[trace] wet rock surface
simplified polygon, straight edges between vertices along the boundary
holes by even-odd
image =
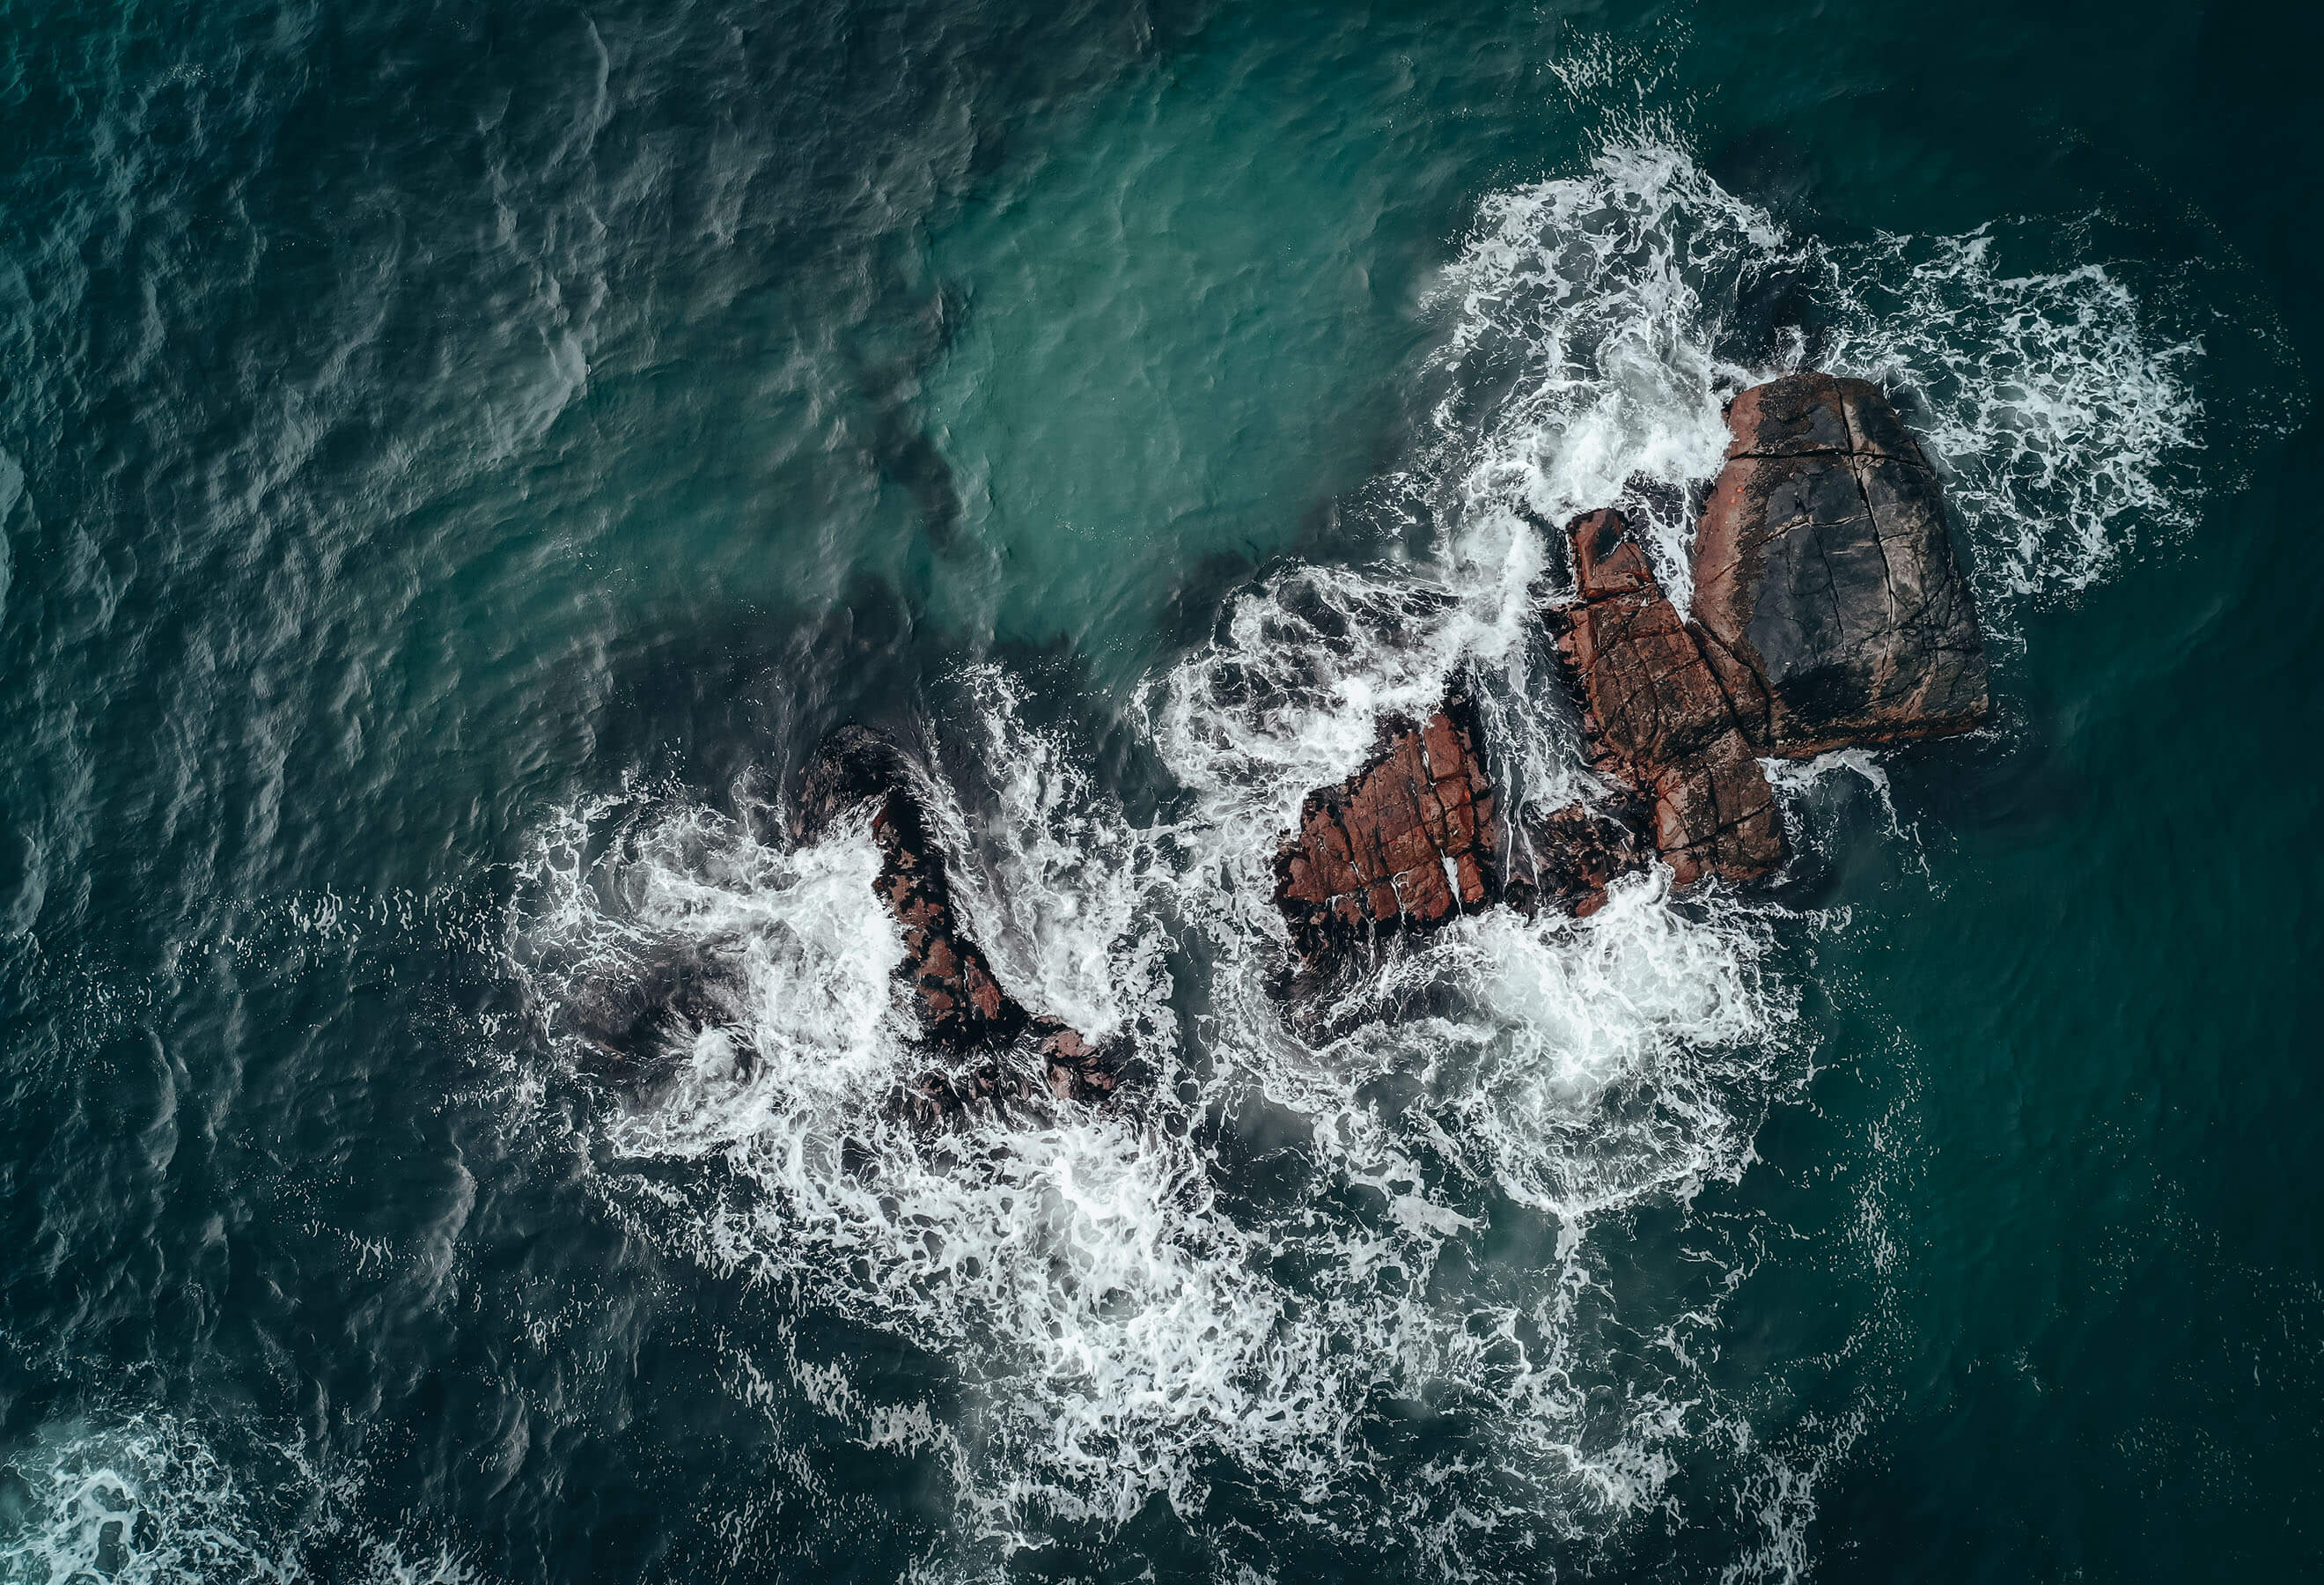
[[[1512,857],[1505,897],[1511,905],[1529,913],[1550,907],[1582,918],[1605,904],[1608,887],[1616,878],[1646,870],[1655,856],[1647,830],[1652,818],[1652,802],[1633,793],[1618,794],[1607,808],[1570,805],[1544,819],[1523,822]]]
[[[873,889],[901,927],[906,956],[898,974],[910,987],[925,1041],[951,1057],[972,1059],[956,1073],[933,1071],[908,1086],[899,1102],[908,1112],[934,1121],[980,1100],[1004,1110],[1038,1099],[1033,1088],[1000,1053],[1021,1042],[1029,1046],[1055,1097],[1090,1103],[1111,1096],[1122,1075],[1114,1058],[1059,1021],[1031,1014],[1001,987],[982,950],[963,932],[945,870],[903,757],[890,742],[868,730],[847,727],[828,740],[802,780],[795,835],[807,840],[844,812],[875,802],[871,831],[883,860]]]
[[[1568,525],[1579,598],[1556,615],[1559,651],[1580,696],[1586,750],[1593,768],[1609,782],[1643,796],[1649,816],[1652,848],[1671,864],[1678,885],[1690,885],[1712,874],[1734,883],[1757,878],[1781,865],[1782,829],[1774,797],[1738,709],[1695,626],[1683,621],[1663,592],[1620,513],[1606,510],[1585,514]],[[1580,811],[1552,817],[1552,828],[1579,831]],[[1602,898],[1602,885],[1579,904],[1583,913]]]
[[[1392,723],[1371,763],[1342,783],[1307,795],[1297,830],[1277,852],[1276,895],[1302,951],[1311,959],[1336,948],[1435,927],[1500,897],[1501,844],[1498,802],[1482,755],[1482,736],[1472,702],[1457,691],[1426,721]]]
[[[1695,619],[1726,668],[1729,690],[1750,694],[1744,714],[1763,753],[1802,758],[1830,749],[1963,732],[1980,725],[1988,712],[1987,668],[1969,588],[1954,557],[1937,477],[1883,393],[1868,382],[1804,372],[1742,392],[1729,408],[1729,449],[1698,527],[1693,561]]]

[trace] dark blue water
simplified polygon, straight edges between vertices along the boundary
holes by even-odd
[[[2309,991],[2319,941],[2316,409],[2324,139],[2316,18],[2289,6],[1228,7],[255,5],[0,5],[0,1578],[11,1580],[2292,1580],[2324,1569],[2324,1293]],[[1996,661],[1997,722],[1975,739],[1820,764],[1784,785],[1798,860],[1772,890],[1674,901],[1649,882],[1587,922],[1467,920],[1303,1023],[1284,1016],[1266,861],[1305,791],[1347,773],[1384,717],[1474,679],[1502,774],[1548,806],[1577,787],[1576,742],[1539,617],[1561,591],[1537,524],[1618,502],[1679,568],[1726,394],[1801,363],[1881,379],[1939,458]],[[783,800],[822,735],[850,719],[893,731],[931,771],[964,912],[1020,998],[1134,1047],[1155,1078],[1124,1106],[927,1140],[884,1107],[914,1057],[862,832],[793,844]],[[591,1045],[612,1009],[643,1013],[621,1062]]]

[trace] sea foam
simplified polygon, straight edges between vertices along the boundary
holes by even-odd
[[[1004,1550],[1063,1536],[1101,1540],[1157,1497],[1200,1530],[1218,1472],[1233,1471],[1240,1512],[1351,1546],[1386,1545],[1449,1575],[1532,1571],[1605,1546],[1674,1500],[1676,1471],[1704,1460],[1766,1525],[1732,1579],[1793,1575],[1825,1461],[1766,1455],[1703,1371],[1759,1233],[1689,1211],[1707,1185],[1739,1178],[1767,1109],[1799,1093],[1811,1068],[1775,910],[1717,890],[1676,903],[1660,874],[1623,884],[1591,920],[1466,917],[1295,1014],[1278,997],[1285,932],[1271,902],[1271,852],[1305,792],[1359,766],[1386,718],[1429,710],[1458,672],[1473,677],[1514,804],[1545,808],[1592,790],[1538,618],[1563,590],[1546,532],[1582,508],[1622,505],[1683,602],[1692,497],[1720,463],[1725,397],[1811,355],[1810,330],[1757,322],[1770,282],[1811,283],[1828,363],[1895,386],[1946,465],[1987,607],[2099,577],[2139,523],[2184,505],[2196,348],[2158,334],[2101,264],[2002,276],[1983,235],[1830,249],[1723,190],[1670,142],[1611,146],[1583,172],[1489,196],[1430,299],[1446,331],[1423,369],[1428,430],[1406,467],[1374,482],[1360,503],[1407,551],[1369,565],[1281,566],[1230,599],[1211,638],[1140,688],[1130,714],[1180,794],[1170,818],[1137,829],[1090,774],[1087,745],[1028,721],[1026,684],[991,664],[953,680],[977,774],[931,775],[921,787],[965,917],[1014,995],[1137,1051],[1152,1080],[1111,1108],[916,1132],[887,1103],[925,1064],[890,978],[901,945],[870,887],[878,857],[860,820],[794,848],[771,813],[730,818],[667,793],[576,806],[544,827],[508,937],[560,1061],[593,1062],[566,1014],[609,984],[663,984],[683,960],[694,987],[632,1082],[606,1084],[595,1128],[603,1203],[637,1235],[766,1295],[768,1336],[730,1345],[735,1393],[777,1414],[809,1411],[864,1446],[927,1455],[946,1475],[963,1536]],[[931,1390],[921,1398],[795,1345],[802,1314],[837,1317],[918,1350]],[[1665,1287],[1612,1281],[1634,1213],[1655,1205],[1678,1218]]]
[[[231,1460],[202,1426],[171,1413],[150,1411],[51,1424],[0,1463],[15,1498],[0,1515],[0,1580],[11,1585],[56,1585],[96,1580],[134,1585],[184,1581],[291,1582],[318,1579],[379,1585],[471,1585],[481,1577],[448,1546],[407,1557],[398,1543],[379,1534],[359,1512],[360,1468],[326,1474],[297,1445],[237,1437],[247,1456]]]

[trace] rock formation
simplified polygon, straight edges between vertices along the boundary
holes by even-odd
[[[933,1072],[909,1087],[904,1101],[909,1110],[930,1120],[956,1111],[973,1098],[1001,1106],[1031,1099],[1029,1089],[998,1056],[1004,1048],[1023,1041],[1040,1062],[1051,1091],[1059,1098],[1094,1103],[1111,1095],[1120,1077],[1116,1061],[1056,1019],[1033,1015],[1001,987],[982,951],[961,931],[944,868],[901,756],[884,738],[862,728],[845,728],[828,740],[802,781],[796,835],[807,839],[848,810],[876,800],[871,831],[883,858],[874,890],[902,928],[906,956],[898,976],[910,985],[925,1041],[952,1055],[985,1056],[959,1080]]]
[[[1964,732],[1982,723],[1988,709],[1986,665],[1969,585],[1954,560],[1937,479],[1884,394],[1868,382],[1804,372],[1744,391],[1729,407],[1730,447],[1699,525],[1694,551],[1694,615],[1763,753],[1804,758],[1830,748]]]
[[[1342,784],[1310,793],[1303,804],[1298,832],[1278,851],[1276,896],[1303,951],[1313,958],[1330,947],[1370,941],[1406,930],[1429,928],[1499,898],[1501,842],[1497,802],[1481,754],[1482,737],[1471,700],[1456,691],[1425,723],[1392,723],[1373,762]]]
[[[1609,883],[1661,856],[1682,887],[1713,875],[1736,884],[1770,874],[1783,862],[1782,824],[1761,760],[1968,731],[1987,713],[1986,667],[1968,584],[1953,557],[1937,479],[1885,396],[1869,383],[1803,373],[1743,392],[1729,409],[1732,441],[1699,526],[1694,554],[1695,619],[1681,619],[1618,511],[1591,512],[1568,526],[1578,598],[1553,616],[1561,655],[1579,699],[1587,755],[1611,794],[1600,807],[1572,806],[1503,833],[1473,710],[1457,696],[1427,723],[1393,728],[1373,762],[1342,785],[1311,794],[1277,859],[1277,897],[1305,956],[1398,931],[1430,927],[1494,901],[1588,913],[1603,904]]]

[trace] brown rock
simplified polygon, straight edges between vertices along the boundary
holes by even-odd
[[[1650,798],[1652,846],[1669,861],[1683,886],[1714,874],[1738,883],[1770,872],[1782,859],[1781,830],[1771,791],[1743,729],[1733,692],[1749,680],[1723,681],[1731,659],[1676,614],[1618,511],[1587,513],[1569,525],[1580,599],[1559,615],[1559,649],[1580,693],[1585,745],[1594,769],[1609,781]],[[1602,869],[1608,878],[1642,854],[1612,844],[1582,811],[1569,809],[1535,830],[1541,868],[1578,877],[1569,893]],[[1603,900],[1604,879],[1577,892],[1576,903],[1593,908]],[[1757,696],[1745,693],[1746,710],[1762,709]]]
[[[1501,883],[1497,800],[1482,757],[1482,738],[1471,701],[1456,691],[1425,723],[1393,725],[1371,764],[1340,785],[1311,793],[1303,806],[1298,830],[1278,852],[1277,898],[1303,951],[1312,958],[1332,947],[1435,925],[1497,899]]]
[[[1802,758],[1841,746],[1886,743],[1971,730],[1988,714],[1987,671],[1970,591],[1952,553],[1938,480],[1884,394],[1869,383],[1808,372],[1744,391],[1729,408],[1731,444],[1700,523],[1694,549],[1695,616],[1745,728],[1764,753]]]
[[[892,788],[881,802],[871,828],[884,861],[874,888],[901,926],[907,955],[903,973],[913,990],[927,1038],[954,1046],[993,1044],[1014,1036],[1027,1021],[1023,1010],[1001,992],[981,950],[961,935],[940,857],[933,850],[917,802],[904,787]]]
[[[1055,1020],[1035,1019],[1033,1026],[1036,1038],[1036,1054],[1041,1059],[1051,1092],[1059,1098],[1093,1104],[1111,1097],[1121,1077],[1120,1066],[1100,1048],[1092,1045],[1076,1032]]]
[[[1774,869],[1782,860],[1782,829],[1773,793],[1756,753],[1732,727],[1710,744],[1679,762],[1665,766],[1654,780],[1654,839],[1657,848],[1673,867],[1675,885],[1687,887],[1711,873],[1734,882],[1752,878]]]

